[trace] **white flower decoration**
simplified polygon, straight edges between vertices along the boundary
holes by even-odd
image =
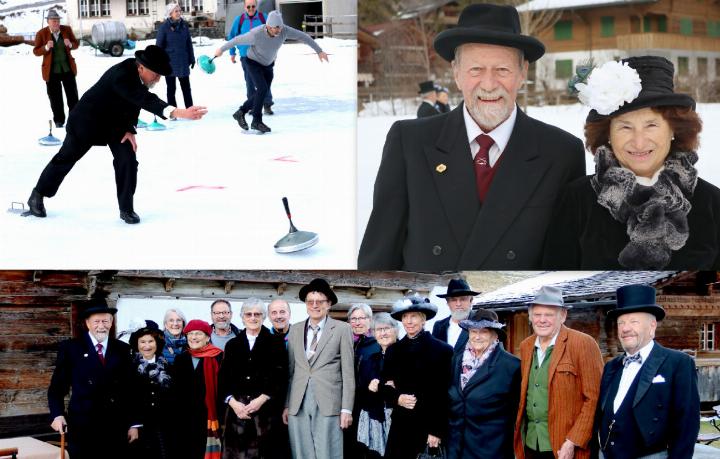
[[[640,78],[636,70],[625,63],[614,61],[609,61],[591,72],[587,80],[587,84],[578,82],[575,86],[579,93],[578,97],[583,104],[595,110],[602,115],[608,115],[617,110],[623,105],[632,101],[637,98],[642,88]]]

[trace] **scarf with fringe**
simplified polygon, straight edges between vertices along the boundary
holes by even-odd
[[[205,403],[208,415],[206,448],[204,459],[220,459],[221,455],[221,446],[219,430],[219,423],[216,406],[217,394],[217,382],[219,367],[216,357],[222,353],[222,350],[209,342],[207,345],[202,348],[197,350],[191,349],[189,351],[192,356],[201,359],[203,367],[205,384]]]

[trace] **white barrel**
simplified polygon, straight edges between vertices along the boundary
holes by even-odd
[[[93,25],[91,34],[93,42],[96,46],[102,47],[106,47],[115,42],[124,42],[127,38],[127,32],[124,23],[116,21],[108,21],[104,22],[100,22]]]

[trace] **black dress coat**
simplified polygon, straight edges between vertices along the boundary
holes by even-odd
[[[441,320],[436,321],[433,325],[432,335],[436,338],[444,342],[448,343],[448,335],[449,325],[451,318],[449,316]],[[468,339],[468,331],[463,328],[455,344],[454,348],[454,352],[457,352],[459,350],[464,349]]]
[[[446,271],[494,269],[535,269],[540,266],[545,235],[558,194],[565,184],[586,174],[582,142],[567,132],[528,117],[519,108],[511,137],[497,164],[494,178],[483,203],[479,202],[473,163],[463,117],[464,106],[461,104],[449,113],[427,118],[395,122],[388,133],[374,189],[373,207],[358,256],[358,270]]]
[[[381,348],[374,337],[362,335],[354,344],[354,350],[356,391],[352,413],[353,422],[349,427],[343,430],[343,439],[344,445],[343,450],[345,459],[350,459],[363,457],[366,453],[365,446],[357,441],[358,423],[360,412],[363,406],[367,404],[367,400],[372,394],[368,388],[369,381],[363,385],[360,380],[361,374],[361,368],[365,367],[367,362],[371,359],[374,354],[381,353]]]
[[[468,382],[463,390],[460,386],[460,378],[464,348],[455,352],[452,363],[452,377],[449,392],[450,406],[448,452],[448,459],[514,459],[513,440],[514,426],[518,410],[521,378],[520,359],[505,351],[501,342]]]
[[[547,238],[544,251],[543,262],[544,267],[550,269],[584,269],[589,270],[626,269],[619,264],[618,256],[629,240],[626,230],[626,225],[615,220],[607,209],[598,204],[597,196],[590,183],[592,175],[577,180],[568,185],[559,202]],[[669,265],[663,269],[680,270],[690,269],[711,270],[720,269],[720,189],[699,178],[694,193],[690,200],[692,208],[688,215],[688,222],[690,233],[686,244],[679,250],[673,252]]]
[[[437,115],[441,113],[435,106],[428,102],[423,101],[418,108],[417,113],[417,118],[429,117]]]
[[[123,458],[128,445],[127,434],[130,426],[138,424],[137,416],[130,408],[128,388],[132,377],[132,365],[129,346],[123,342],[112,338],[108,340],[104,366],[101,362],[88,333],[83,336],[62,342],[58,351],[56,364],[48,390],[48,400],[51,419],[64,415],[68,425],[68,450],[73,459],[97,458],[97,452],[102,451],[107,458]],[[71,391],[70,400],[66,411],[64,398]]]
[[[699,430],[699,414],[700,406],[695,363],[691,357],[681,352],[665,348],[655,342],[647,360],[643,364],[635,379],[639,378],[637,389],[632,404],[632,421],[635,428],[639,429],[640,435],[635,437],[627,445],[615,437],[611,438],[614,450],[622,454],[614,454],[610,451],[604,451],[606,459],[628,458],[622,451],[631,451],[638,447],[654,451],[667,449],[670,459],[691,459]],[[614,399],[618,390],[611,390],[622,376],[624,355],[620,355],[606,363],[601,380],[600,393],[596,410],[595,433],[593,437],[603,444],[608,437],[608,426],[601,422],[605,410],[613,410]]]
[[[415,459],[420,452],[424,451],[429,434],[441,438],[442,445],[446,442],[448,425],[448,390],[450,382],[452,349],[449,345],[438,340],[427,331],[423,331],[412,341],[408,336],[389,347],[386,352],[382,378],[383,382],[394,381],[394,387],[383,384],[382,388],[387,404],[393,408],[386,457],[396,459]],[[410,410],[397,405],[398,397],[402,394],[414,395],[417,399],[414,409]]]

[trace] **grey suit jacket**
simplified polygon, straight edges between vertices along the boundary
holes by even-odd
[[[355,392],[354,357],[352,331],[349,324],[328,317],[313,357],[308,361],[305,352],[305,327],[307,320],[292,325],[288,335],[289,381],[286,403],[290,415],[296,415],[300,408],[307,386],[311,384],[321,413],[325,416],[338,416],[342,408],[352,412]]]

